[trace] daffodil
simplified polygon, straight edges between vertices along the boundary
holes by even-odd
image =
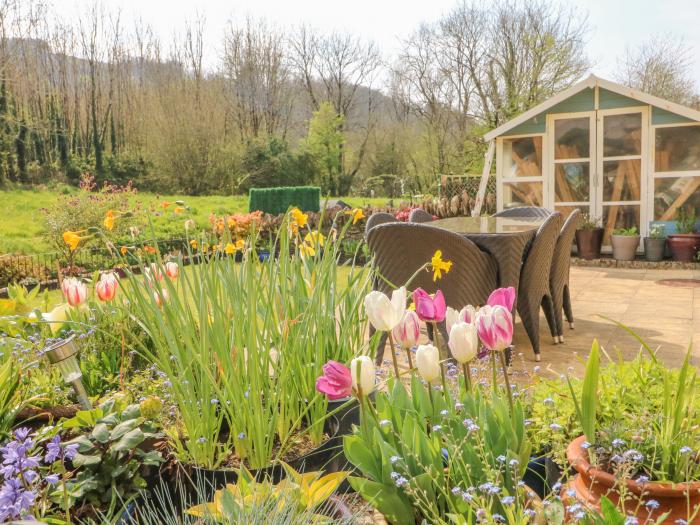
[[[185,208],[181,206],[179,206],[174,209],[174,213],[179,214],[185,211]]]
[[[234,244],[229,242],[230,243],[227,243],[224,249],[224,252],[229,255],[235,253],[236,249],[235,245]]]
[[[298,234],[299,228],[304,228],[308,223],[308,215],[303,212],[297,208],[293,208],[290,212],[292,219],[290,226],[294,234]]]
[[[321,232],[313,231],[306,234],[304,238],[304,243],[311,245],[313,247],[319,246],[323,247],[325,243],[325,236]]]
[[[112,210],[108,210],[106,214],[105,218],[103,222],[104,226],[107,230],[112,231],[114,227],[115,217],[114,218],[114,213]]]
[[[120,252],[122,256],[127,255],[125,254],[129,251],[128,250],[127,246],[123,246],[120,248]]]
[[[196,250],[198,246],[198,241],[194,239],[192,239],[191,241],[190,239],[190,244],[191,248]]]
[[[242,239],[238,239],[235,244],[235,249],[239,251],[242,250],[245,246],[245,241]]]
[[[352,216],[352,224],[354,225],[361,220],[365,218],[364,211],[360,208],[356,208],[352,210],[349,210],[345,213]]]
[[[314,247],[313,246],[306,243],[302,243],[299,247],[299,251],[302,257],[314,257],[316,253],[316,251]]]
[[[442,259],[442,251],[437,249],[431,260],[431,265],[433,272],[433,281],[437,281],[438,279],[442,278],[442,272],[449,273],[453,263],[450,261],[446,261]]]
[[[78,247],[79,244],[82,239],[78,234],[78,232],[67,231],[63,233],[63,240],[68,246],[71,252],[75,251]]]

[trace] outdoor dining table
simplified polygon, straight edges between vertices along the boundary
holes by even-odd
[[[473,242],[482,250],[492,255],[496,262],[498,270],[498,283],[500,287],[512,286],[517,292],[521,268],[527,248],[534,238],[537,231],[546,218],[485,217],[453,217],[429,222],[430,226],[441,228],[461,235]]]

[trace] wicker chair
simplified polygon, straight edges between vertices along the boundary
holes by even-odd
[[[517,207],[505,209],[492,215],[495,217],[530,218],[545,218],[550,216],[553,212],[545,208],[533,206],[523,206],[521,207]]]
[[[581,212],[577,208],[569,215],[562,228],[555,246],[550,275],[550,291],[553,303],[556,332],[555,338],[559,343],[564,343],[562,309],[572,329],[575,327],[571,303],[569,280],[571,256],[571,247],[575,233],[581,221]]]
[[[378,212],[374,213],[367,218],[365,228],[365,238],[366,240],[369,230],[378,225],[393,222],[398,222],[394,215],[384,212]]]
[[[372,254],[375,268],[385,279],[397,286],[403,284],[422,266],[429,261],[437,249],[442,250],[443,259],[453,261],[452,270],[435,283],[431,271],[422,272],[409,284],[412,289],[421,287],[429,293],[433,293],[441,289],[448,305],[458,310],[467,304],[479,305],[485,303],[491,291],[497,287],[497,266],[495,260],[488,254],[482,251],[472,242],[462,236],[442,229],[420,224],[399,222],[392,224],[384,224],[372,228],[367,239],[369,249]],[[377,289],[388,294],[392,289],[384,279],[377,279]],[[380,342],[376,356],[377,363],[382,362],[384,343]],[[444,321],[439,327],[443,337],[447,337]]]
[[[432,222],[434,219],[433,215],[429,213],[421,208],[415,208],[410,212],[409,217],[409,222],[414,223],[423,223]]]
[[[536,360],[540,361],[539,330],[539,310],[543,308],[553,339],[557,340],[552,297],[550,293],[550,274],[554,250],[561,225],[561,214],[557,212],[550,215],[540,227],[527,254],[521,271],[517,301],[517,310],[532,345]]]

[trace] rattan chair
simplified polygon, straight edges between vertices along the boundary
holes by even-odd
[[[550,215],[539,228],[526,255],[520,276],[517,300],[517,311],[530,340],[537,361],[540,361],[539,328],[539,310],[543,309],[553,338],[556,342],[556,330],[552,297],[550,293],[550,274],[555,246],[561,225],[561,214],[557,212]]]
[[[571,328],[574,329],[574,321],[570,296],[570,287],[569,282],[571,255],[571,248],[576,231],[581,221],[581,213],[577,208],[569,216],[563,226],[556,242],[550,275],[550,291],[553,303],[556,332],[555,340],[564,343],[562,309]]]
[[[365,239],[367,239],[367,235],[370,230],[377,225],[386,223],[397,222],[397,220],[395,216],[389,213],[383,212],[374,213],[367,218],[365,228]]]
[[[553,212],[545,208],[533,206],[523,206],[521,207],[517,207],[505,209],[492,215],[495,217],[530,218],[545,218],[550,216]]]
[[[421,208],[415,208],[410,212],[409,217],[409,222],[414,223],[423,223],[432,222],[434,219],[433,215],[429,213]]]
[[[485,303],[492,290],[497,287],[497,265],[492,256],[482,251],[472,242],[460,235],[443,229],[421,224],[396,222],[391,224],[383,224],[372,228],[367,237],[368,246],[373,258],[374,269],[384,278],[377,279],[377,289],[388,294],[393,290],[387,281],[397,286],[405,284],[418,269],[431,259],[436,250],[441,250],[443,259],[453,262],[451,270],[437,281],[433,281],[433,273],[428,270],[421,272],[409,285],[411,289],[420,287],[432,294],[439,289],[443,292],[447,305],[459,309],[468,304],[479,305]],[[383,355],[384,343],[380,342],[376,355],[377,364],[381,362]],[[442,337],[447,337],[444,321],[439,326]]]

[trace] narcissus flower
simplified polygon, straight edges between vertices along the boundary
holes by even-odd
[[[196,224],[194,220],[192,219],[187,219],[184,223],[185,230],[188,231],[192,229],[196,228]]]
[[[78,234],[79,232],[67,231],[63,233],[63,240],[69,248],[71,252],[75,251],[77,249],[80,242],[83,238]]]
[[[112,210],[108,210],[106,214],[105,218],[103,222],[104,227],[108,230],[111,231],[113,230],[115,221],[114,213]]]
[[[365,218],[364,212],[363,212],[362,208],[356,208],[352,210],[349,210],[345,213],[352,216],[352,224],[354,225],[361,220]]]
[[[431,266],[433,273],[433,281],[437,281],[438,279],[442,278],[442,272],[449,273],[453,263],[450,261],[446,261],[442,259],[442,250],[437,250],[434,254],[431,260]]]

